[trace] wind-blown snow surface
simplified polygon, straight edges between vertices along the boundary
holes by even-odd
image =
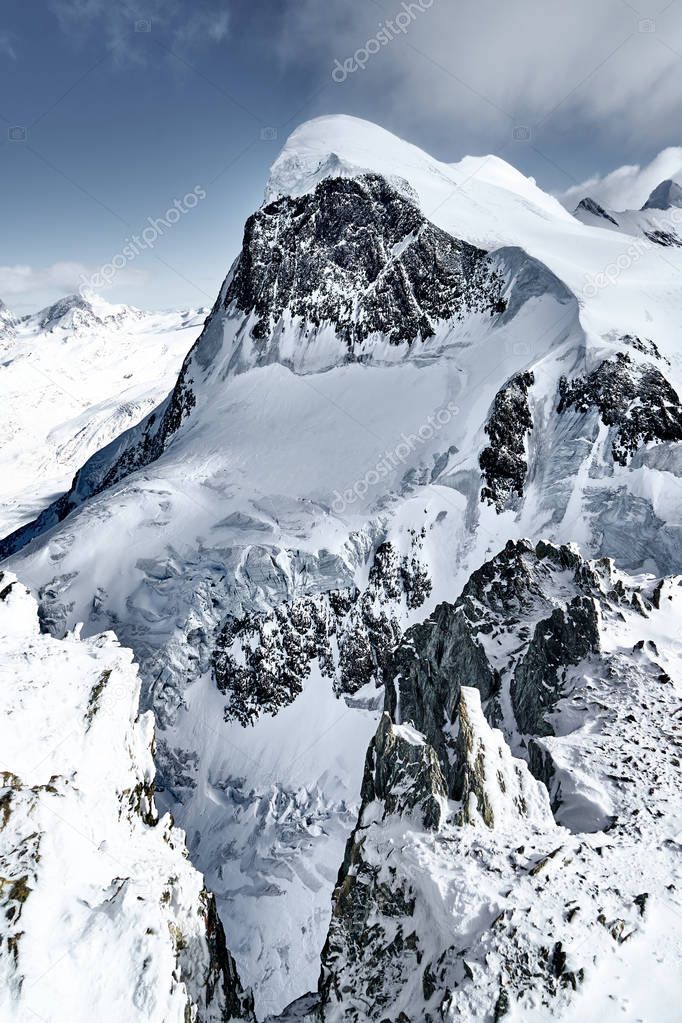
[[[284,634],[296,599],[366,587],[376,551],[388,540],[399,559],[415,560],[432,584],[416,604],[400,586],[386,605],[399,630],[425,618],[439,600],[455,597],[473,571],[511,536],[577,541],[588,555],[609,554],[624,568],[662,574],[680,570],[680,327],[682,253],[652,245],[626,264],[608,287],[588,286],[619,259],[631,238],[581,223],[517,171],[492,156],[447,165],[368,123],[336,116],[313,121],[294,132],[274,166],[267,190],[269,205],[248,224],[244,252],[229,274],[202,336],[186,361],[175,393],[138,427],[117,439],[82,468],[69,501],[4,549],[35,539],[12,558],[12,567],[41,597],[43,623],[57,634],[83,620],[86,635],[112,627],[142,662],[146,699],[162,726],[158,757],[164,801],[187,831],[192,857],[217,893],[243,980],[257,990],[259,1012],[273,1012],[315,985],[336,867],[357,812],[363,751],[376,726],[381,698],[370,670],[366,692],[337,692],[313,655],[311,668],[297,664],[290,705],[247,726],[222,718],[225,702],[213,672],[216,644],[236,623],[279,607]],[[272,623],[274,656],[262,674],[277,676],[284,655]],[[383,329],[368,333],[357,309],[381,312]],[[320,276],[291,286],[290,271],[303,264]],[[272,227],[288,249],[258,247]],[[649,380],[647,405],[631,394],[639,379]],[[278,313],[279,284],[289,288],[290,305]],[[488,257],[447,241],[452,238],[491,251]],[[405,341],[406,328],[415,320],[426,329]],[[629,453],[623,464],[613,456],[624,446]],[[449,282],[466,278],[461,295]],[[577,386],[560,392],[562,376]],[[384,193],[391,211],[375,204]],[[483,484],[493,497],[481,502]]]
[[[173,384],[185,354],[200,331],[206,310],[149,314],[131,307],[71,296],[32,316],[17,319],[0,309],[0,384],[4,398],[0,407],[0,466],[3,482],[0,510],[0,531],[3,535],[25,523],[58,494],[67,489],[78,467],[93,453],[127,428],[134,425],[159,403]]]
[[[236,976],[202,878],[187,858],[183,835],[167,816],[158,820],[153,799],[153,715],[138,715],[139,683],[131,652],[122,648],[110,632],[81,642],[77,632],[59,641],[40,632],[36,602],[10,574],[0,573],[0,782],[0,906],[0,1017],[7,1023],[62,1019],[80,1023],[92,1020],[167,1023],[253,1018]]]

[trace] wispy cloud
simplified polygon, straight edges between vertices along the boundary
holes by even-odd
[[[582,198],[591,197],[605,207],[613,210],[640,209],[655,187],[664,180],[672,179],[682,183],[682,146],[673,146],[663,150],[647,164],[624,165],[603,176],[595,175],[557,195],[565,206],[572,210]]]
[[[229,30],[230,22],[229,13],[224,10],[198,10],[191,13],[175,30],[174,34],[176,46],[182,49],[192,48],[210,43],[219,43],[227,37]]]
[[[117,63],[145,63],[153,52],[149,45],[150,38],[186,52],[222,42],[229,33],[229,15],[222,0],[204,0],[191,6],[179,0],[119,0],[115,3],[105,0],[50,0],[50,5],[57,16],[63,31],[77,43],[100,36]]]
[[[7,57],[13,61],[17,61],[17,54],[13,43],[12,36],[7,31],[0,31],[0,57]]]
[[[643,0],[631,5],[621,0],[573,0],[565,2],[478,0],[432,0],[405,33],[396,33],[388,45],[381,45],[361,75],[350,75],[336,87],[345,97],[348,111],[363,109],[363,98],[372,93],[373,119],[389,125],[398,124],[404,133],[427,122],[430,130],[439,132],[450,151],[460,155],[478,145],[504,146],[516,124],[530,128],[529,140],[540,147],[539,137],[552,132],[564,139],[599,131],[601,140],[661,145],[669,141],[671,128],[679,119],[679,83],[682,66],[682,4]],[[363,3],[346,0],[290,0],[280,36],[282,56],[296,66],[311,67],[330,77],[334,67],[378,37],[382,25],[395,24],[418,6],[410,0],[373,0]]]
[[[78,262],[62,261],[46,267],[38,267],[22,264],[0,266],[0,298],[41,292],[49,290],[62,294],[77,292],[84,278],[92,277],[98,268]],[[148,274],[140,269],[126,268],[120,272],[117,278],[117,284],[126,284],[130,286],[144,284],[148,279]]]

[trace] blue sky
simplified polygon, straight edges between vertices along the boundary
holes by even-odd
[[[586,0],[410,0],[410,4],[386,0],[236,0],[232,2],[165,0],[4,0],[0,22],[0,172],[3,206],[0,295],[17,312],[28,312],[74,289],[84,271],[89,275],[122,251],[127,241],[197,187],[206,195],[118,273],[104,296],[149,308],[210,304],[240,244],[244,219],[260,202],[269,166],[291,130],[303,120],[323,113],[344,112],[372,119],[449,161],[470,153],[496,152],[555,192],[581,188],[586,178],[598,194],[603,176],[623,164],[632,165],[629,181],[636,196],[640,170],[666,147],[678,147],[682,87],[682,2],[601,0],[598,6]],[[331,71],[358,55],[366,65],[335,81]],[[678,149],[663,163],[675,173]]]

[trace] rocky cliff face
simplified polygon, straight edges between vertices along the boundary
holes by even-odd
[[[558,407],[559,414],[572,407],[584,412],[591,408],[596,408],[605,424],[612,429],[612,456],[617,463],[625,465],[634,452],[644,444],[659,441],[682,441],[682,407],[676,392],[657,367],[650,364],[636,365],[628,353],[620,353],[614,359],[603,361],[589,376],[568,381],[564,377],[560,382],[560,401]]]
[[[411,554],[399,558],[392,543],[385,541],[376,549],[369,571],[368,584],[361,592],[355,587],[302,598],[276,606],[265,614],[252,614],[240,619],[229,618],[221,629],[214,648],[213,668],[218,688],[228,696],[224,717],[247,724],[263,713],[274,713],[294,700],[302,691],[314,661],[318,662],[323,676],[330,679],[336,694],[352,694],[367,686],[383,687],[391,660],[391,655],[401,636],[400,607],[404,602],[411,611],[420,607],[431,592],[431,583],[419,555],[423,534],[414,538]]]
[[[438,321],[460,319],[475,312],[491,314],[503,312],[502,280],[481,250],[457,240],[427,222],[416,205],[377,174],[350,179],[340,177],[324,179],[312,193],[297,198],[283,197],[265,206],[247,221],[242,252],[223,304],[226,309],[233,301],[238,309],[254,316],[251,334],[259,342],[269,342],[281,328],[283,315],[299,318],[311,329],[330,323],[352,352],[361,355],[363,342],[377,333],[391,344],[409,343],[433,337]]]
[[[675,651],[644,637],[631,647],[631,636],[664,635],[680,601],[678,579],[642,586],[617,574],[608,562],[587,563],[573,549],[521,543],[510,545],[472,577],[448,619],[442,606],[426,624],[409,631],[395,657],[396,683],[367,756],[361,813],[348,845],[333,898],[332,921],[323,954],[317,1005],[309,1004],[300,1018],[331,1021],[496,1019],[539,1011],[539,1018],[579,1019],[583,999],[618,1003],[629,997],[610,976],[624,942],[656,942],[656,928],[651,926],[651,899],[666,913],[676,896],[665,886],[675,850],[660,839],[680,811],[674,776],[682,734],[671,716],[680,683]],[[450,689],[440,682],[446,633],[469,628],[498,683],[492,696],[487,673],[466,665],[464,678],[450,659]],[[512,688],[524,684],[523,740],[511,715],[501,732],[488,723],[517,707]],[[670,747],[670,769],[656,763],[654,734],[662,727]],[[548,705],[556,735],[546,739]],[[553,692],[547,683],[558,677],[564,681]],[[406,698],[416,689],[429,700]],[[534,737],[527,735],[534,721],[540,726]]]
[[[534,382],[533,372],[526,372],[515,377],[498,392],[485,427],[490,442],[480,455],[479,462],[485,482],[481,495],[482,499],[492,503],[499,512],[507,505],[513,496],[522,497],[527,471],[526,438],[533,425],[528,399],[528,391]]]

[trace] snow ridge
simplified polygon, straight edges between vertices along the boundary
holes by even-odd
[[[212,899],[187,857],[183,836],[167,815],[159,821],[154,804],[153,717],[149,712],[138,717],[139,683],[131,652],[121,648],[110,632],[82,642],[76,632],[59,641],[40,633],[36,602],[13,576],[3,572],[0,576],[0,644],[2,759],[0,806],[0,898],[4,917],[0,930],[0,1016],[9,1023],[53,1017],[55,1006],[68,1006],[68,1017],[76,1023],[94,1019],[152,1023],[216,1023],[230,1019],[253,1020],[251,995],[243,992]]]

